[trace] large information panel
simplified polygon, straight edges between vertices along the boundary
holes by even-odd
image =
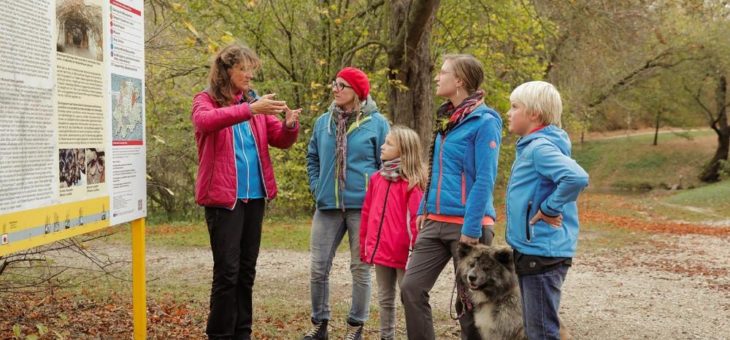
[[[141,218],[146,216],[144,37],[143,0],[0,0],[0,84],[0,256],[25,249]]]

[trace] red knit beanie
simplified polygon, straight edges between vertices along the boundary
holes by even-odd
[[[346,67],[338,72],[337,76],[343,79],[348,82],[361,101],[364,101],[367,97],[369,93],[370,87],[369,80],[366,74],[362,70],[352,67]]]

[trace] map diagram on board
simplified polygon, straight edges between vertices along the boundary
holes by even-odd
[[[112,87],[112,120],[113,140],[143,140],[143,112],[142,83],[140,79],[133,78],[112,74],[111,89]]]

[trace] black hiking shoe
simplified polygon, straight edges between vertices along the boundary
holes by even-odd
[[[312,318],[312,327],[304,336],[302,340],[328,340],[328,320],[323,320],[317,324]]]
[[[354,325],[349,322],[348,323],[347,328],[347,332],[344,339],[347,340],[362,340],[362,336],[364,324],[354,324]]]

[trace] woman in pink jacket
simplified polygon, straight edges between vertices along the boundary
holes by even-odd
[[[209,87],[193,97],[192,118],[198,152],[199,164],[195,194],[196,202],[205,207],[205,217],[209,232],[214,262],[210,309],[206,331],[209,339],[250,339],[252,330],[252,291],[261,238],[261,229],[266,201],[275,198],[277,190],[268,149],[269,145],[280,148],[288,148],[296,141],[299,128],[298,117],[301,110],[290,110],[283,101],[273,100],[273,93],[258,98],[251,88],[251,81],[260,66],[260,61],[256,54],[248,48],[234,43],[221,50],[212,61],[209,77]],[[280,121],[275,115],[286,111],[285,122]]]
[[[399,286],[404,274],[409,255],[415,243],[417,230],[416,225],[416,217],[427,178],[426,170],[422,160],[421,144],[417,132],[405,127],[393,126],[381,148],[382,169],[372,176],[366,194],[361,213],[360,244],[360,256],[362,262],[375,265],[376,278],[379,290],[380,324],[381,339],[393,339],[395,334],[395,308],[396,284]]]

